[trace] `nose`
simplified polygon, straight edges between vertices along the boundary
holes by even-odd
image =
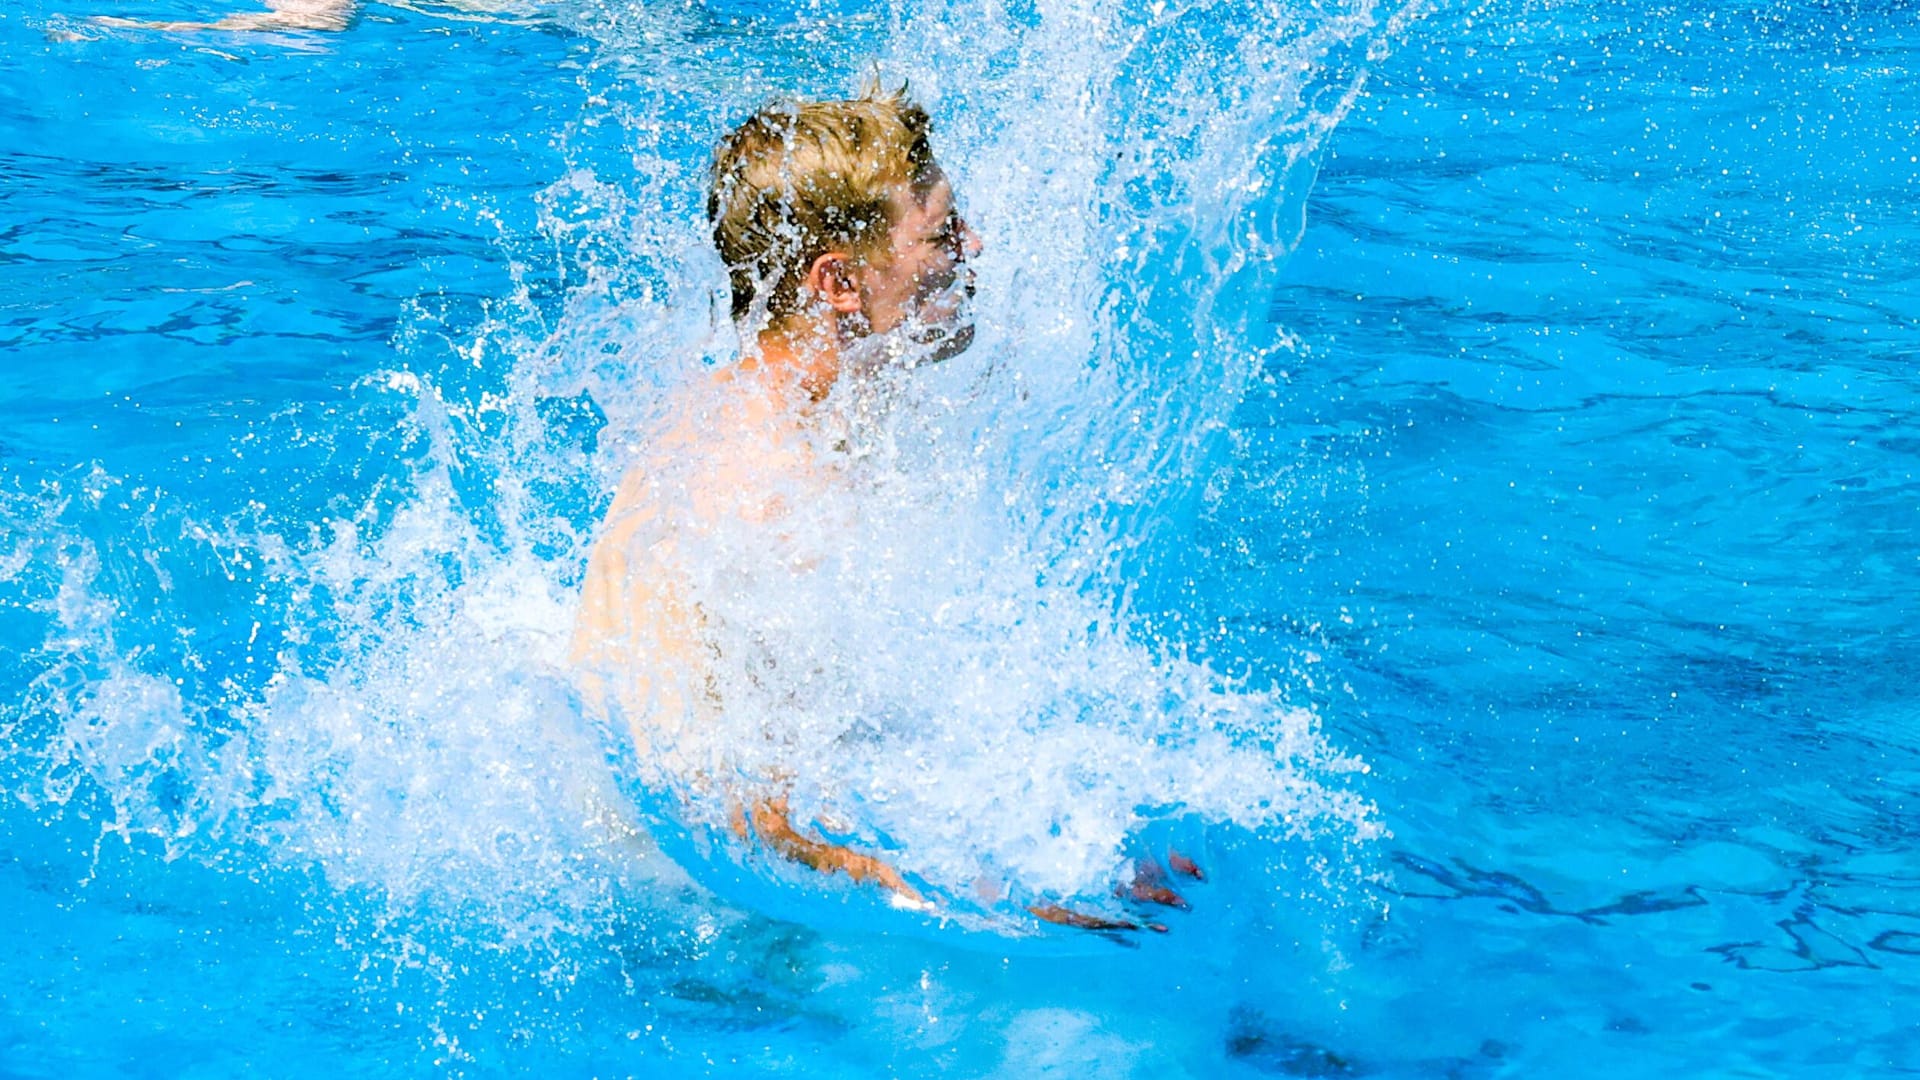
[[[980,236],[964,218],[958,218],[959,247],[962,258],[973,258],[980,254],[984,246]]]

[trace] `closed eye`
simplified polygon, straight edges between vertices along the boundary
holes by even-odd
[[[930,239],[933,244],[956,251],[960,251],[962,232],[958,213],[949,213],[941,227]]]

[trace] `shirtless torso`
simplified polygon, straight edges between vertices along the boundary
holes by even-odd
[[[818,457],[818,415],[810,396],[777,367],[751,360],[695,387],[678,401],[652,453],[624,476],[590,555],[571,651],[586,700],[623,720],[651,774],[667,778],[691,797],[725,803],[736,834],[755,837],[789,860],[887,887],[902,903],[919,904],[923,898],[894,868],[871,856],[808,836],[792,821],[782,775],[742,773],[719,740],[718,711],[726,706],[711,677],[716,646],[708,632],[712,613],[694,593],[693,563],[718,535],[741,529],[777,531],[793,500],[817,496],[836,471]]]

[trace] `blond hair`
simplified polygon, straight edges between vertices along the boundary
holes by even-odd
[[[887,92],[872,84],[856,99],[829,101],[782,101],[766,105],[719,141],[712,164],[707,209],[714,242],[729,272],[732,317],[745,320],[763,302],[765,319],[776,324],[798,311],[800,287],[810,266],[820,255],[837,250],[857,257],[874,251],[895,225],[894,193],[904,184],[922,199],[940,176],[929,145],[930,122],[926,111],[907,97],[905,87]]]

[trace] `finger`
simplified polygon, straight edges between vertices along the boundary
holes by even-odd
[[[1130,920],[1112,919],[1073,911],[1058,905],[1030,905],[1027,911],[1044,921],[1081,929],[1104,931],[1131,931],[1141,929],[1141,925]],[[1156,925],[1151,928],[1164,932],[1166,928]]]
[[[1134,901],[1178,908],[1184,910],[1190,909],[1190,904],[1172,889],[1164,885],[1137,881],[1127,891],[1127,895]]]
[[[1176,851],[1169,851],[1168,862],[1174,871],[1200,881],[1205,881],[1205,875],[1197,864],[1191,859]]]

